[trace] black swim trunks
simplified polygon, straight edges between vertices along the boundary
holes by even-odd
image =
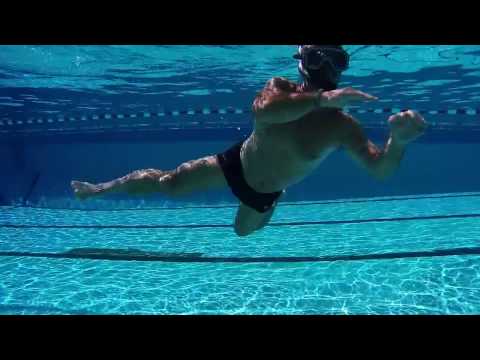
[[[216,155],[228,184],[233,194],[243,203],[261,213],[269,211],[283,192],[265,193],[261,193],[257,192],[249,186],[244,177],[240,155],[240,150],[245,140],[241,141],[223,153]]]

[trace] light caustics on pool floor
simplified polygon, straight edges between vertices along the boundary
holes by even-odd
[[[480,255],[480,246],[465,246],[424,250],[383,252],[316,256],[209,256],[202,253],[174,253],[156,252],[133,249],[87,248],[76,248],[61,252],[0,251],[0,257],[18,257],[64,259],[83,259],[117,261],[138,261],[190,263],[273,263],[359,261],[454,256],[465,256]],[[95,230],[116,229],[120,230],[137,229],[179,229],[232,228],[231,224],[143,224],[139,225],[125,224],[94,225],[76,224],[18,224],[5,222],[0,224],[0,228],[9,229],[91,229]],[[400,222],[463,219],[475,219],[480,218],[480,212],[472,213],[390,217],[382,217],[363,219],[314,221],[306,221],[272,222],[266,227],[293,227],[326,225],[330,226],[350,224],[381,223],[396,223]],[[333,201],[298,203],[285,203],[281,206],[302,206],[352,204],[359,203],[400,201],[414,200],[480,197],[478,193],[471,194],[455,194],[431,196],[410,196],[398,198],[363,199],[340,201]],[[121,209],[115,211],[125,211],[198,209],[232,208],[236,206],[210,206],[134,209]],[[60,210],[56,208],[47,208],[28,206],[13,206],[4,208],[13,210],[22,208],[44,210]],[[67,209],[71,211],[106,211],[104,210]]]

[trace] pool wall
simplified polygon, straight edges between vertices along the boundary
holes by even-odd
[[[233,144],[233,140],[213,142],[145,143],[69,144],[30,144],[26,143],[13,145],[0,144],[0,156],[2,163],[0,174],[0,201],[10,203],[30,193],[29,198],[33,203],[41,198],[71,198],[69,184],[70,180],[75,179],[93,182],[101,182],[122,176],[136,169],[148,168],[171,169],[181,162],[222,151]],[[414,143],[409,146],[404,159],[395,175],[385,181],[376,181],[354,163],[341,151],[334,153],[309,177],[299,184],[290,188],[287,194],[289,201],[402,195],[435,193],[480,191],[480,173],[476,168],[480,151],[480,144],[432,144]],[[232,194],[226,191],[214,191],[186,198],[188,200],[207,202],[228,201],[233,200]],[[378,145],[383,146],[382,142],[376,141]],[[124,198],[117,194],[114,198]],[[163,199],[160,195],[155,199]]]

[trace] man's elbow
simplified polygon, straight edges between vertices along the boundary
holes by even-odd
[[[272,124],[289,122],[292,119],[289,117],[290,113],[271,105],[269,105],[255,111],[254,110],[254,114],[255,120],[259,123],[268,124]]]

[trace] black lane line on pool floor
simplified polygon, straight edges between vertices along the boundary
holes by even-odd
[[[426,258],[452,256],[457,256],[480,255],[480,247],[470,247],[466,248],[459,248],[404,252],[383,253],[375,254],[322,256],[314,257],[302,256],[280,257],[222,257],[218,256],[210,257],[199,254],[165,254],[150,252],[145,252],[138,250],[131,251],[124,249],[73,249],[69,251],[61,253],[50,253],[10,251],[4,251],[0,252],[0,257],[16,257],[66,259],[104,260],[111,261],[129,261],[191,263],[284,263],[317,262],[354,261],[381,260],[403,259],[410,258]]]
[[[412,200],[433,199],[455,198],[462,197],[480,197],[480,194],[466,194],[462,195],[450,195],[430,196],[395,198],[373,199],[355,200],[333,201],[308,202],[304,203],[279,203],[282,207],[287,206],[300,206],[323,205],[330,205],[354,203],[383,202],[399,201]],[[239,205],[199,206],[171,207],[136,208],[114,209],[90,209],[68,208],[63,208],[59,207],[57,208],[36,206],[19,205],[17,206],[9,206],[9,208],[24,208],[48,210],[57,210],[80,211],[102,211],[106,212],[129,211],[142,211],[165,210],[203,209],[237,208]]]
[[[32,229],[36,228],[45,229],[167,229],[196,228],[230,228],[234,225],[228,224],[196,224],[174,225],[95,225],[48,225],[0,224],[0,228]],[[349,220],[318,221],[300,222],[287,222],[273,223],[266,225],[269,227],[292,226],[325,225],[358,224],[364,223],[381,222],[411,221],[426,220],[458,219],[463,218],[480,218],[480,214],[461,214],[457,215],[420,216],[412,217],[384,218]]]

